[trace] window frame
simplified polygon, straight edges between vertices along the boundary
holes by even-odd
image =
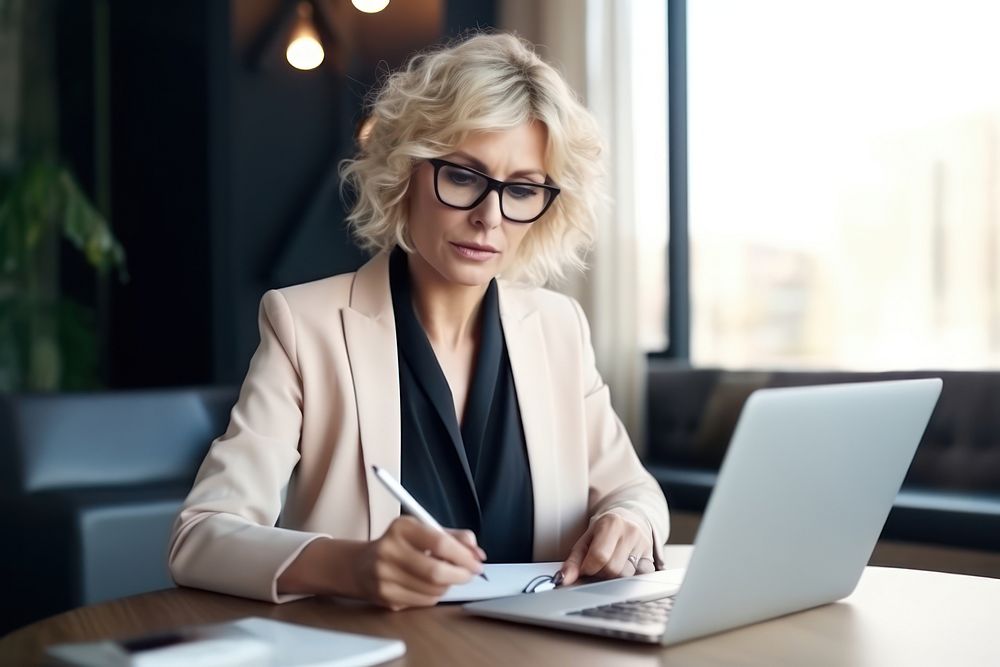
[[[691,322],[688,218],[688,168],[686,0],[667,0],[666,22],[667,48],[667,102],[668,144],[667,148],[668,208],[667,273],[667,346],[664,350],[649,352],[648,358],[669,359],[687,363],[691,362],[690,349]]]

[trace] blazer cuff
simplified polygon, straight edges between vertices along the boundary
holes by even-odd
[[[329,535],[313,533],[304,533],[306,539],[297,544],[296,548],[281,562],[271,579],[270,596],[270,601],[280,604],[313,596],[313,594],[279,594],[277,591],[277,582],[280,577],[292,562],[298,557],[305,547],[317,539],[330,537]]]
[[[198,532],[187,537],[197,539],[198,544],[186,544],[187,553],[179,553],[171,568],[177,584],[275,603],[282,603],[310,596],[302,594],[277,594],[277,579],[310,542],[329,535],[254,524],[232,517],[217,516],[198,525]]]

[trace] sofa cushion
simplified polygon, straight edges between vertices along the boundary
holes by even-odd
[[[0,572],[15,603],[4,604],[0,625],[9,629],[65,609],[173,586],[166,565],[166,551],[170,526],[188,490],[186,485],[143,485],[127,487],[83,489],[63,489],[7,499],[0,520],[2,534],[15,536],[0,558]]]
[[[9,601],[0,610],[0,634],[23,624],[73,607],[172,586],[165,562],[170,526],[212,441],[225,431],[238,390],[236,388],[175,389],[40,395],[0,395],[0,534],[11,536],[0,555],[0,577],[5,583]]]
[[[120,498],[106,504],[78,504],[75,520],[79,533],[80,600],[82,604],[91,604],[139,593],[173,587],[166,560],[168,541],[172,524],[186,495],[186,488],[161,499],[142,496],[129,503]]]
[[[211,441],[225,430],[229,412],[236,399],[235,389],[223,388],[153,390],[64,394],[12,395],[0,396],[0,451],[4,492],[18,494],[72,487],[95,487],[169,481],[191,481]]]

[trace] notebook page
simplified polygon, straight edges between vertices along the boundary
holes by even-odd
[[[563,562],[542,562],[540,563],[522,563],[484,564],[484,571],[490,581],[485,581],[480,577],[476,576],[468,583],[451,587],[442,598],[441,602],[463,602],[503,597],[521,594],[526,585],[535,577],[543,575],[553,576],[560,568]]]

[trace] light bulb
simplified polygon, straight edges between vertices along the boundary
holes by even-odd
[[[286,58],[291,65],[300,70],[309,70],[314,69],[322,63],[325,55],[322,45],[319,40],[319,36],[312,21],[312,6],[307,2],[301,2],[298,6],[298,20],[295,28],[292,33],[290,42],[286,51]]]
[[[294,67],[300,70],[310,70],[314,69],[320,65],[324,59],[324,51],[320,43],[314,38],[306,36],[294,39],[289,45],[286,51],[286,57],[289,63]]]
[[[382,10],[389,4],[390,0],[352,0],[352,4],[360,11],[367,13],[376,13]]]

